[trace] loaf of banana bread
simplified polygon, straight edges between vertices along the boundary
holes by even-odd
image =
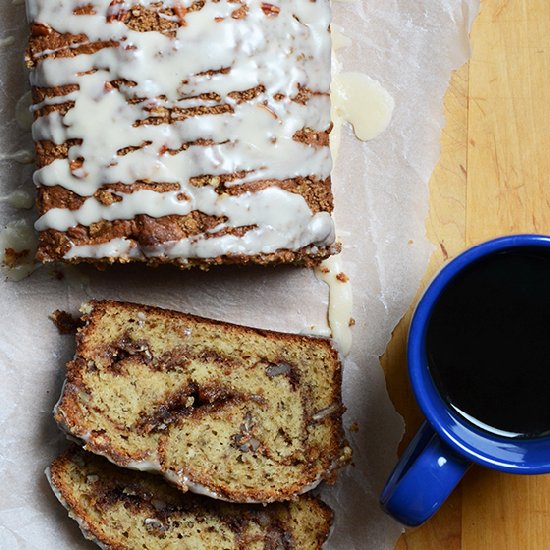
[[[31,33],[27,55],[34,100],[33,136],[36,144],[38,200],[40,243],[37,255],[39,261],[175,263],[182,267],[235,263],[315,265],[335,250],[330,181],[330,69],[329,0],[148,0],[26,0]]]
[[[110,550],[212,550],[216,549],[237,550],[271,549],[300,550],[320,550],[328,536],[332,515],[330,509],[320,500],[305,495],[290,503],[277,503],[266,506],[228,504],[195,495],[183,494],[171,487],[158,476],[117,468],[104,459],[72,447],[56,459],[46,473],[58,500],[68,509],[70,516],[78,522],[85,537]]]
[[[159,472],[183,491],[189,490],[224,500],[238,502],[267,502],[289,500],[313,488],[323,480],[333,481],[338,468],[350,461],[351,451],[345,441],[342,426],[341,363],[329,340],[248,328],[143,305],[105,301],[85,304],[83,324],[78,333],[75,359],[68,363],[66,384],[55,412],[56,421],[71,437],[80,441],[87,450],[104,456],[119,466]]]

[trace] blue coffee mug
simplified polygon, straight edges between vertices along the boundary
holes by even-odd
[[[420,407],[427,419],[405,451],[390,476],[380,498],[380,502],[385,511],[405,525],[414,526],[421,524],[432,516],[451,493],[468,469],[474,463],[504,472],[523,474],[541,474],[550,472],[550,437],[527,439],[517,439],[502,437],[486,432],[467,422],[447,404],[438,391],[428,369],[426,346],[427,328],[435,305],[442,292],[456,275],[474,262],[491,254],[522,247],[550,247],[550,237],[539,235],[516,235],[499,238],[474,247],[464,252],[444,267],[430,284],[417,306],[412,320],[408,338],[408,369],[413,390]]]

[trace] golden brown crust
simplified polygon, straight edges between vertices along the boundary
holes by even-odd
[[[105,456],[123,467],[145,460],[151,462],[183,490],[198,484],[225,500],[240,502],[266,502],[291,499],[322,478],[333,482],[335,470],[349,461],[351,453],[345,442],[341,421],[341,366],[337,353],[328,340],[243,327],[149,306],[107,301],[88,304],[89,312],[82,318],[86,325],[78,332],[76,357],[67,366],[67,382],[55,419],[72,436],[84,440],[86,449]],[[207,436],[209,429],[216,437]]]
[[[156,476],[119,469],[102,458],[92,455],[72,446],[55,460],[49,470],[50,482],[58,498],[80,525],[86,537],[96,540],[111,550],[132,550],[141,547],[157,550],[167,547],[190,548],[227,548],[233,550],[244,550],[259,543],[265,548],[282,548],[286,550],[320,550],[328,537],[332,516],[330,508],[320,500],[309,496],[302,496],[296,502],[264,506],[228,504],[191,494],[182,495]]]

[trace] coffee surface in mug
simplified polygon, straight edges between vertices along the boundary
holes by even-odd
[[[426,346],[430,373],[439,391],[451,408],[471,423],[486,431],[506,437],[525,438],[537,437],[550,434],[550,253],[541,247],[525,247],[492,254],[472,264],[456,275],[439,297],[428,323]]]

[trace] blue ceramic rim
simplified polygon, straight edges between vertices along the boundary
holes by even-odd
[[[523,234],[498,238],[473,247],[462,253],[443,268],[428,287],[417,306],[410,326],[408,342],[408,355],[409,375],[416,398],[425,416],[443,440],[455,451],[476,463],[509,473],[538,474],[550,472],[550,437],[517,440],[496,436],[478,429],[453,412],[440,396],[428,370],[425,345],[428,322],[434,305],[442,291],[455,276],[474,261],[491,254],[519,247],[550,247],[550,236],[530,234]]]

